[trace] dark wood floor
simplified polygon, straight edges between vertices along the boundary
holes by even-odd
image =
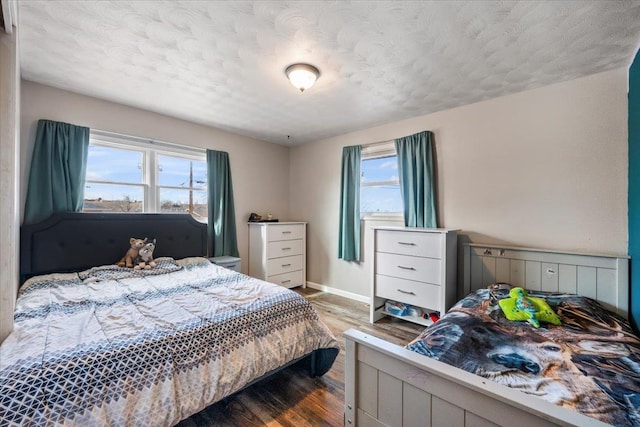
[[[369,313],[367,304],[310,289],[294,289],[309,299],[316,308],[321,318],[334,333],[340,345],[340,353],[330,371],[321,378],[310,378],[303,366],[292,366],[266,379],[223,401],[213,405],[181,422],[179,427],[210,426],[283,426],[287,427],[322,426],[343,426],[344,378],[344,338],[342,333],[349,328],[356,328],[398,344],[405,344],[417,335],[424,327],[395,319],[384,319],[373,325],[368,322]]]

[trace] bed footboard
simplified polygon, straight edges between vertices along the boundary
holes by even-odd
[[[462,370],[426,357],[375,337],[356,330],[350,329],[344,333],[346,340],[345,373],[345,426],[451,426],[478,427],[523,425],[548,426],[552,425],[571,426],[607,426],[604,423],[537,398],[495,383]]]

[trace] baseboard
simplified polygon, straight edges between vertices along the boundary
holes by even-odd
[[[342,290],[336,288],[307,281],[307,287],[325,292],[347,298],[364,303],[370,303],[370,299],[369,297]]]

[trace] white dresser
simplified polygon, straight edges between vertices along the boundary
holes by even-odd
[[[249,223],[249,275],[273,283],[289,288],[300,286],[306,287],[306,222],[278,222],[276,223]]]
[[[441,316],[456,302],[457,294],[457,230],[449,229],[440,229],[397,227],[374,227],[373,282],[371,292],[370,319],[372,323],[387,315],[394,315],[385,311],[385,303],[390,300],[418,307],[427,313],[437,311]],[[432,320],[411,316],[394,316],[424,325],[430,325]]]

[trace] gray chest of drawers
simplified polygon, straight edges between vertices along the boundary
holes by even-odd
[[[289,288],[300,286],[306,287],[306,222],[279,222],[277,223],[249,223],[249,275],[273,283]]]
[[[375,227],[374,232],[373,281],[371,290],[370,319],[372,323],[387,315],[394,315],[385,310],[385,304],[388,300],[411,305],[426,313],[438,311],[442,316],[456,301],[457,249],[457,230],[398,227]],[[429,319],[411,316],[396,316],[419,324],[428,325],[432,323]]]

